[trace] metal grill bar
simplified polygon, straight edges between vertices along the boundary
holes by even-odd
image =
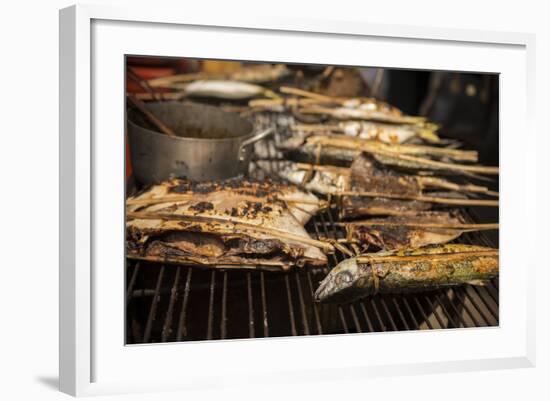
[[[266,301],[265,284],[265,279],[263,270],[260,274],[261,292],[262,303],[263,321],[264,337],[269,337],[269,327],[268,320],[267,305]]]
[[[371,321],[369,317],[365,306],[364,303],[361,303],[359,304],[364,316],[367,323],[369,333],[370,332],[374,332],[374,329]]]
[[[307,279],[313,304],[313,311],[315,318],[316,325],[318,334],[322,334],[322,328],[320,319],[319,314],[319,307],[317,303],[313,302],[314,296],[314,292],[312,284],[311,273],[308,269],[307,274]]]
[[[224,270],[223,278],[222,301],[221,323],[220,326],[220,335],[221,339],[225,339],[227,335],[227,288],[228,272]]]
[[[213,313],[214,303],[215,281],[216,271],[212,269],[211,277],[209,297],[208,321],[207,332],[207,339],[212,341],[213,337],[213,321],[214,311]]]
[[[405,319],[400,307],[399,306],[395,297],[396,296],[392,296],[391,298],[393,303],[404,326],[406,330],[410,330],[409,327],[409,326]]]
[[[181,270],[181,266],[176,267],[176,274],[172,288],[169,303],[168,309],[162,331],[162,342],[166,342],[171,332],[171,326],[173,315],[174,310],[174,306],[176,301],[178,291],[177,291],[179,283]]]
[[[290,320],[291,328],[291,332],[293,336],[297,336],[296,326],[293,307],[292,298],[289,281],[288,274],[285,274],[285,283],[286,287],[288,304]]]
[[[163,279],[165,268],[162,264],[158,277],[153,298],[151,301],[151,305],[142,342],[148,342],[150,337],[153,322],[156,316],[157,306],[160,299],[159,295],[160,291],[161,284]]]
[[[126,294],[126,306],[128,306],[128,304],[132,297],[132,294],[136,280],[137,276],[139,272],[140,264],[141,263],[137,262],[134,267],[130,281],[128,285],[128,288]]]
[[[301,284],[298,272],[295,272],[296,286],[297,284],[298,291],[298,295],[300,303],[301,312],[303,325],[304,334],[309,335],[310,333],[308,321],[306,311],[306,309],[303,296]]]
[[[192,269],[187,269],[187,274],[183,300],[182,303],[180,318],[179,320],[177,334],[177,341],[182,341],[183,336],[187,336],[187,332],[186,319],[187,307],[189,298],[191,275],[192,277]]]
[[[255,327],[254,316],[253,301],[251,281],[251,273],[247,272],[246,276],[247,286],[248,308],[248,317],[249,333],[249,337],[254,339],[255,335]]]

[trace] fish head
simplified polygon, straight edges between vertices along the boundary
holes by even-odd
[[[317,302],[346,303],[358,299],[364,296],[365,292],[361,285],[361,274],[360,267],[355,258],[351,258],[345,260],[340,263],[333,269],[329,273],[321,282],[315,293],[315,298]]]

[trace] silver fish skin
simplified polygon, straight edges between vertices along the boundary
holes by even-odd
[[[429,290],[464,284],[483,285],[489,280],[498,277],[499,271],[498,249],[462,244],[446,244],[366,254],[344,260],[331,270],[315,292],[315,299],[320,302],[326,302],[342,304],[350,302],[379,293],[399,293]]]

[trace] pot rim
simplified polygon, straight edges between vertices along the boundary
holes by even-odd
[[[161,132],[152,130],[148,128],[146,128],[132,120],[128,114],[126,118],[128,124],[133,126],[152,135],[162,136],[170,140],[177,140],[186,142],[191,141],[195,142],[212,143],[238,142],[239,144],[243,142],[247,139],[257,134],[258,130],[252,122],[242,117],[237,115],[237,117],[242,119],[248,123],[251,127],[250,133],[243,135],[226,138],[207,138],[185,137],[180,136],[172,137],[165,134]],[[177,103],[181,104],[190,103],[192,102],[179,102],[174,101],[170,102],[162,102],[165,103]],[[224,113],[229,113],[222,110],[218,110]],[[205,105],[208,107],[215,107],[213,106]]]

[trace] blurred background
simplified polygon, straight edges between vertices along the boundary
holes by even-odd
[[[481,164],[498,165],[498,144],[499,80],[497,74],[480,74],[444,71],[428,71],[363,67],[361,68],[317,65],[287,64],[292,73],[288,78],[291,84],[332,96],[354,97],[359,96],[370,96],[387,102],[409,115],[421,115],[441,125],[440,134],[444,137],[459,139],[468,147],[478,150]],[[145,81],[179,74],[202,73],[212,76],[228,74],[240,70],[243,66],[256,63],[159,57],[128,57],[127,91],[133,93],[140,93],[145,91],[136,80],[135,75]],[[165,88],[154,88],[158,91],[170,91]]]

